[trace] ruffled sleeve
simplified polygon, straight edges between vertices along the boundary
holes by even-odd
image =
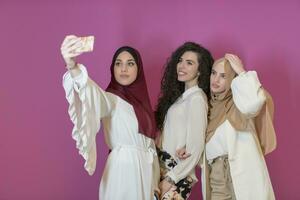
[[[87,70],[83,65],[79,65],[81,72],[78,76],[73,78],[70,73],[71,72],[66,72],[63,77],[63,85],[69,106],[68,111],[70,118],[74,125],[72,132],[72,137],[76,142],[76,146],[79,150],[79,154],[82,155],[85,160],[84,166],[90,176],[94,173],[96,166],[96,160],[97,156],[96,151],[96,135],[99,131],[100,127],[100,120],[104,117],[112,114],[113,109],[114,110],[116,102],[116,96],[110,93],[104,91],[92,80],[88,76]]]

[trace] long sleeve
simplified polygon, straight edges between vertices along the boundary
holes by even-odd
[[[235,104],[240,111],[241,112],[250,118],[255,117],[259,112],[265,102],[266,98],[262,88],[256,72],[254,71],[249,71],[241,74],[235,78],[232,82],[231,87],[233,96],[233,100]]]
[[[76,146],[79,150],[79,154],[82,155],[85,160],[84,166],[90,176],[94,173],[96,166],[96,140],[95,142],[96,135],[100,128],[100,119],[111,114],[115,106],[116,98],[113,94],[108,93],[104,91],[92,80],[88,76],[86,69],[83,65],[79,65],[81,72],[77,77],[72,78],[70,72],[66,72],[63,77],[63,86],[66,94],[66,98],[69,104],[68,111],[70,118],[74,125],[72,132],[72,137],[76,142]]]
[[[191,154],[191,156],[185,159],[180,161],[173,169],[169,171],[167,175],[176,183],[182,179],[188,176],[194,169],[197,165],[200,159],[204,149],[205,139],[205,134],[207,126],[207,117],[208,107],[206,98],[203,93],[203,95],[196,95],[191,98],[187,105],[187,122],[186,145],[186,152]]]

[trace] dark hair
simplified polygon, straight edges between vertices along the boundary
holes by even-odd
[[[175,50],[167,61],[165,65],[165,69],[161,83],[161,89],[155,114],[157,126],[159,130],[163,129],[164,122],[166,114],[171,105],[177,100],[177,98],[181,96],[184,91],[185,86],[183,82],[178,81],[177,76],[177,65],[181,57],[185,52],[189,51],[193,52],[197,54],[198,60],[199,65],[198,70],[200,74],[198,78],[198,85],[206,94],[209,98],[210,86],[210,77],[212,66],[214,62],[213,58],[208,50],[196,43],[192,42],[186,42]]]

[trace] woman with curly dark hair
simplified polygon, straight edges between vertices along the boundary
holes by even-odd
[[[195,42],[186,42],[175,51],[167,62],[165,67],[165,71],[161,83],[161,92],[157,107],[156,116],[157,125],[161,133],[160,143],[158,152],[160,161],[161,173],[161,180],[160,185],[161,195],[161,199],[165,200],[172,199],[187,199],[190,194],[191,188],[197,181],[195,173],[195,168],[200,159],[203,152],[205,140],[205,135],[207,124],[207,96],[209,93],[209,82],[211,70],[214,61],[209,51]]]

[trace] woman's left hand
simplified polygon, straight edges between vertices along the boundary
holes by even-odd
[[[171,189],[176,189],[176,186],[172,184],[165,179],[163,180],[159,183],[159,185],[161,197],[167,192]]]
[[[233,70],[238,74],[239,74],[245,71],[242,61],[239,58],[239,57],[233,54],[225,54],[225,59],[227,59],[231,65]]]
[[[176,150],[176,156],[181,160],[183,160],[191,156],[191,154],[186,151],[186,146],[185,146],[181,148]]]

